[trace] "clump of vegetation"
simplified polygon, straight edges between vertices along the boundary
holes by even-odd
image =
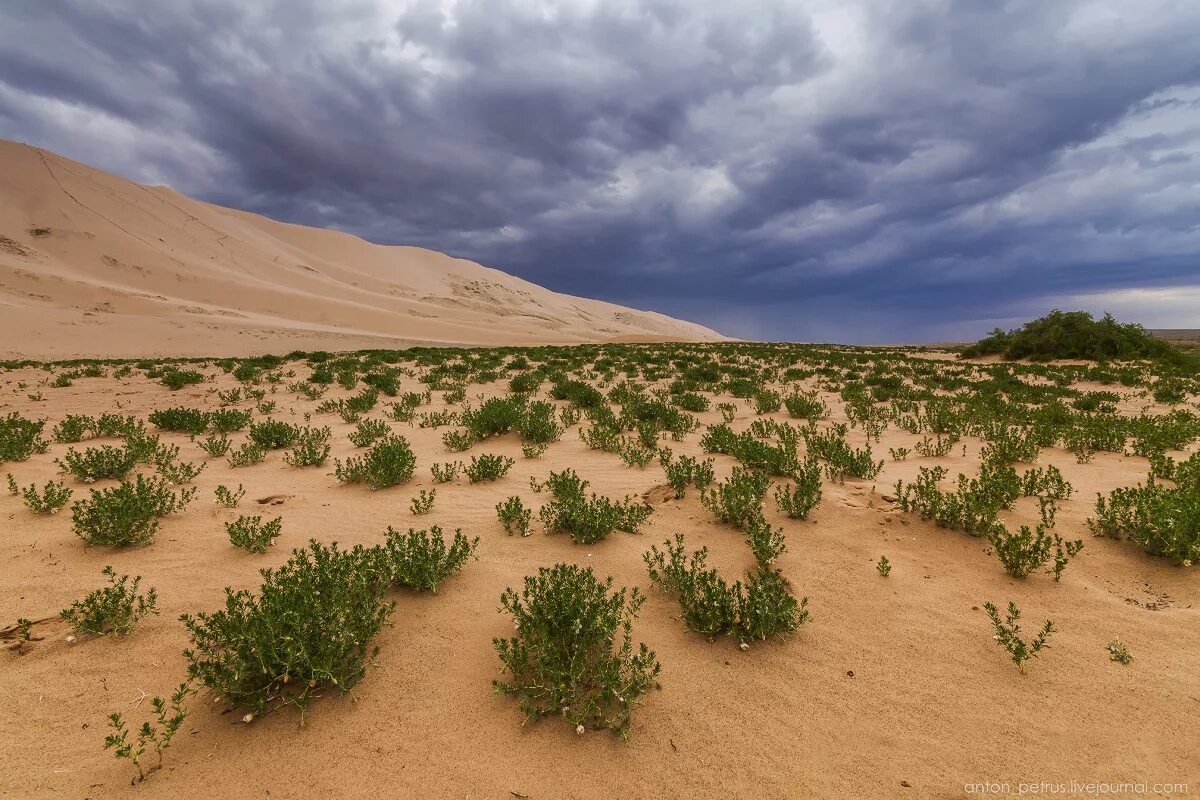
[[[227,460],[230,467],[237,468],[254,465],[262,462],[265,458],[267,453],[266,449],[251,441],[246,441],[236,450],[230,452]]]
[[[158,529],[160,518],[183,510],[195,495],[196,489],[182,490],[176,495],[161,478],[147,479],[138,474],[133,482],[125,481],[115,487],[91,491],[88,499],[78,501],[72,505],[73,531],[88,545],[128,546],[146,544],[152,541]]]
[[[438,463],[434,463],[431,467],[432,477],[435,483],[446,483],[454,480],[464,465],[460,462],[456,462]]]
[[[301,429],[297,426],[278,420],[265,420],[250,424],[249,433],[250,440],[256,445],[264,450],[284,449],[293,446],[301,435]]]
[[[124,478],[137,464],[137,457],[127,448],[104,445],[98,448],[87,448],[82,452],[70,448],[61,460],[55,460],[62,471],[72,474],[80,481],[91,482],[99,480]]]
[[[301,711],[301,721],[312,700],[330,685],[349,693],[358,684],[378,649],[370,644],[388,620],[395,605],[386,601],[387,577],[379,566],[378,550],[368,550],[359,546],[347,551],[313,542],[305,549],[297,549],[283,567],[261,570],[263,582],[258,595],[226,588],[226,606],[218,611],[180,617],[191,636],[191,647],[184,652],[191,679],[254,716],[260,716],[272,702],[288,703]]]
[[[486,454],[473,457],[471,463],[465,467],[465,473],[471,483],[497,480],[505,475],[516,462],[511,458],[492,454]]]
[[[315,466],[320,466],[324,464],[331,451],[330,438],[332,433],[328,427],[318,428],[311,428],[305,427],[299,431],[291,450],[284,457],[284,462],[294,467]]]
[[[1030,659],[1039,655],[1040,651],[1049,647],[1048,637],[1056,631],[1051,620],[1046,620],[1039,632],[1032,640],[1026,641],[1020,637],[1020,611],[1014,602],[1009,602],[1006,617],[1002,620],[996,606],[989,601],[983,604],[993,625],[995,633],[994,637],[998,644],[1008,651],[1014,663],[1024,673],[1024,664]]]
[[[398,435],[391,435],[376,442],[365,455],[335,462],[335,475],[340,483],[365,483],[372,491],[400,484],[410,479],[415,468],[416,458],[406,439]]]
[[[77,415],[73,414],[66,417],[56,424],[51,434],[52,439],[57,443],[77,443],[90,436],[95,435],[96,420],[86,415]]]
[[[753,640],[766,638],[795,630],[809,618],[806,597],[798,602],[787,590],[786,583],[780,573],[762,566],[748,577],[745,584],[738,580],[731,587],[716,571],[707,566],[707,547],[687,555],[683,536],[676,534],[674,541],[667,540],[661,550],[654,546],[644,556],[650,580],[677,600],[686,626],[711,640],[718,636],[735,635],[744,645]]]
[[[783,397],[783,404],[791,417],[813,420],[821,419],[828,415],[828,408],[816,392],[802,392],[797,390]]]
[[[432,510],[436,497],[436,489],[427,490],[421,489],[417,496],[413,497],[410,503],[410,510],[413,515],[419,516],[428,514]]]
[[[702,493],[702,503],[713,515],[718,522],[727,522],[743,530],[762,518],[762,501],[770,485],[770,478],[764,473],[735,466],[730,477],[725,481]]]
[[[224,456],[229,452],[231,445],[230,439],[224,434],[213,434],[198,442],[198,443],[203,452],[213,458]]]
[[[60,612],[60,617],[71,625],[77,633],[102,636],[128,634],[144,616],[157,614],[157,593],[152,587],[143,595],[138,592],[142,576],[135,577],[130,585],[128,575],[117,576],[112,566],[106,566],[102,571],[108,580],[109,585],[93,591],[80,600]]]
[[[1048,535],[1044,524],[1040,524],[1034,529],[1022,524],[1018,533],[1011,533],[1002,525],[994,528],[989,537],[994,550],[1010,576],[1023,579],[1036,569],[1042,568],[1054,553],[1054,565],[1050,571],[1058,582],[1068,561],[1083,548],[1082,540],[1065,541],[1058,534]]]
[[[659,460],[665,471],[668,482],[674,490],[677,500],[685,497],[687,487],[690,485],[702,490],[708,487],[714,481],[713,459],[706,459],[702,461],[690,456],[682,455],[675,459],[672,452],[669,448],[663,448],[659,453]]]
[[[1097,496],[1094,517],[1087,522],[1095,535],[1116,538],[1127,538],[1139,545],[1147,553],[1168,558],[1177,564],[1190,565],[1200,560],[1200,454],[1193,454],[1188,460],[1170,468],[1170,477],[1176,485],[1171,488],[1151,477],[1142,485],[1116,489],[1107,497]]]
[[[507,534],[511,535],[518,534],[525,536],[530,535],[530,523],[533,511],[525,507],[521,499],[514,495],[496,505],[497,515]]]
[[[459,530],[455,530],[452,540],[448,545],[440,527],[435,525],[427,531],[409,529],[408,534],[402,534],[389,527],[386,533],[386,542],[383,549],[386,572],[396,584],[415,590],[435,592],[439,585],[462,568],[475,552],[480,538],[469,539]]]
[[[178,687],[170,698],[170,705],[161,697],[154,697],[151,701],[151,707],[154,714],[154,722],[145,721],[138,730],[134,742],[129,740],[129,730],[120,712],[109,715],[109,725],[113,732],[105,737],[104,750],[112,749],[116,758],[129,760],[137,771],[137,781],[143,781],[147,775],[147,768],[143,761],[152,746],[156,756],[156,762],[151,769],[161,769],[163,753],[170,747],[173,739],[188,715],[184,703],[193,690],[188,681]]]
[[[650,506],[632,503],[628,497],[619,502],[594,494],[588,497],[585,492],[588,482],[581,479],[569,468],[562,473],[551,473],[547,483],[553,496],[552,500],[540,509],[539,515],[548,533],[564,532],[570,535],[573,542],[588,544],[602,540],[616,529],[632,533],[649,517],[653,510]]]
[[[11,495],[22,497],[27,508],[34,513],[45,514],[52,514],[64,507],[72,495],[72,490],[63,483],[51,480],[47,482],[40,493],[34,483],[22,490],[10,473],[6,479]]]
[[[636,589],[612,591],[612,579],[598,580],[589,568],[559,563],[526,577],[521,594],[510,588],[501,595],[501,608],[513,616],[516,633],[510,638],[495,638],[493,644],[509,677],[493,682],[498,692],[516,697],[520,708],[528,719],[560,714],[581,734],[588,728],[609,728],[618,737],[627,738],[634,708],[645,693],[656,684],[661,667],[654,654],[645,644],[633,645],[632,623],[644,599]]]
[[[1133,657],[1127,647],[1119,638],[1115,638],[1105,647],[1110,655],[1110,660],[1125,665],[1132,663]]]
[[[264,523],[261,516],[254,516],[242,515],[237,520],[225,523],[225,528],[231,543],[237,548],[253,553],[264,553],[279,535],[281,530],[282,519],[278,516],[273,520]]]
[[[349,434],[348,438],[354,446],[359,448],[368,447],[376,441],[390,434],[391,430],[385,422],[378,420],[364,420],[359,422],[355,430]]]
[[[821,468],[816,459],[810,458],[798,467],[794,477],[795,481],[791,486],[784,485],[777,488],[775,492],[775,501],[780,511],[795,519],[807,519],[808,515],[819,504],[822,495],[821,484]]]
[[[173,391],[177,391],[185,386],[199,383],[204,381],[204,375],[198,371],[190,370],[169,369],[162,373],[160,379],[161,383],[169,388]]]
[[[246,492],[243,486],[240,483],[236,491],[230,489],[224,485],[218,485],[214,491],[216,502],[227,508],[232,508],[237,507],[244,496]]]
[[[887,577],[890,573],[892,566],[886,556],[882,556],[876,564],[876,569],[882,577]]]
[[[1167,342],[1152,336],[1141,325],[1119,323],[1108,313],[1099,322],[1087,311],[1066,312],[1056,309],[1045,316],[1029,322],[1020,328],[1005,332],[998,328],[982,340],[962,351],[962,357],[969,358],[993,354],[1001,355],[1007,359],[1029,359],[1035,361],[1047,361],[1055,359],[1120,360],[1148,358],[1174,358],[1179,350]]]
[[[205,432],[209,427],[210,414],[200,409],[180,407],[152,411],[148,417],[149,422],[162,430],[198,435]]]

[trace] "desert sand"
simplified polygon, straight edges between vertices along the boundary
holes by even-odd
[[[131,549],[86,548],[71,532],[69,512],[36,517],[8,494],[1,495],[0,620],[39,618],[32,643],[0,654],[3,798],[357,797],[440,798],[949,798],[973,796],[968,783],[1035,781],[1200,781],[1200,593],[1192,571],[1146,555],[1126,542],[1091,537],[1084,525],[1097,493],[1145,479],[1146,459],[1102,453],[1085,465],[1063,450],[1043,450],[1039,462],[1059,466],[1077,490],[1059,511],[1058,530],[1087,541],[1058,584],[1045,574],[1016,582],[999,565],[985,542],[900,512],[886,499],[894,482],[936,462],[968,474],[978,469],[980,441],[968,438],[944,458],[888,461],[877,481],[825,482],[823,501],[806,522],[786,518],[768,500],[764,512],[787,536],[788,550],[778,562],[796,595],[808,596],[812,620],[795,633],[741,650],[729,638],[710,642],[684,629],[676,603],[649,585],[641,553],[679,531],[710,550],[714,566],[731,575],[754,561],[738,532],[713,522],[694,491],[675,501],[658,466],[626,468],[616,456],[587,449],[572,429],[541,458],[524,460],[515,434],[485,441],[464,455],[446,452],[439,429],[392,423],[418,453],[417,473],[409,484],[375,492],[337,485],[329,468],[288,468],[275,452],[259,465],[234,470],[216,458],[196,481],[199,497],[185,513],[166,518],[153,545]],[[378,544],[386,528],[431,525],[482,537],[478,557],[430,596],[396,592],[395,623],[377,638],[382,651],[351,699],[333,691],[313,704],[305,728],[288,708],[243,725],[240,713],[202,693],[160,770],[133,788],[129,766],[101,749],[107,714],[117,710],[140,720],[150,695],[167,693],[183,678],[187,637],[177,615],[218,608],[225,587],[256,589],[259,568],[278,565],[307,541]],[[493,693],[490,682],[501,675],[491,638],[511,634],[509,617],[497,613],[500,593],[538,568],[559,561],[586,564],[650,595],[634,629],[662,661],[661,689],[650,691],[635,714],[629,742],[595,730],[582,736],[554,717],[525,726],[513,700]],[[536,508],[528,479],[572,466],[602,494],[643,496],[656,510],[638,535],[618,533],[595,545],[574,545],[566,536],[507,537],[496,518],[493,505],[514,493]],[[238,385],[211,366],[216,382],[172,391],[136,373],[118,385],[110,378],[81,379],[32,403],[17,382],[33,385],[47,373],[26,368],[0,376],[0,409],[56,421],[68,413],[146,413],[173,405],[217,408],[211,389]],[[127,636],[70,641],[57,611],[101,584],[100,569],[108,563],[158,589],[161,611]],[[994,641],[982,603],[1019,599],[1029,630],[1051,617],[1061,631],[1021,675]],[[429,464],[478,453],[512,455],[517,465],[495,484],[441,484],[432,514],[414,518],[407,505],[419,489],[432,487]],[[250,555],[232,548],[221,526],[241,512],[281,516],[284,533],[267,555]],[[3,466],[23,485],[53,479],[65,445],[52,444],[48,454]],[[317,404],[279,391],[274,418],[296,421]],[[313,423],[334,428],[334,458],[351,455],[347,425],[335,416],[313,416]],[[241,509],[227,510],[211,504],[219,483],[246,486]],[[1110,661],[1104,647],[1116,636],[1128,644],[1136,659],[1127,667]],[[1027,497],[1003,517],[1009,524],[1036,521],[1038,508]],[[920,438],[890,427],[874,450],[911,445]],[[185,435],[162,434],[192,461],[206,458]],[[740,400],[733,428],[744,431],[757,416]],[[670,445],[677,453],[702,454],[694,434]],[[824,425],[846,420],[836,395],[823,395],[834,414]],[[728,476],[736,461],[717,455],[717,478]],[[895,566],[886,579],[873,566],[882,554]],[[470,388],[470,396],[506,393],[495,385]],[[697,414],[704,425],[721,421],[716,410]],[[350,394],[334,385],[326,397]],[[436,394],[429,410],[446,408]]]
[[[556,293],[496,270],[421,248],[378,246],[346,233],[281,223],[264,217],[192,200],[169,188],[143,186],[26,144],[0,141],[0,357],[43,358],[247,355],[305,350],[349,350],[425,344],[517,344],[613,341],[714,341],[723,338],[712,330],[655,313]]]

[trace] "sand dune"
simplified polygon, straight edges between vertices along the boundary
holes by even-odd
[[[350,349],[418,344],[513,344],[722,339],[715,331],[655,313],[559,294],[494,269],[421,248],[376,245],[342,232],[285,224],[261,216],[195,201],[166,187],[143,186],[29,145],[0,141],[0,356],[63,358],[88,356],[239,355],[307,349]]]

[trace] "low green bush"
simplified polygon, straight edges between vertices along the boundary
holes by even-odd
[[[106,445],[96,448],[87,448],[82,452],[70,447],[63,458],[55,461],[62,471],[72,474],[79,480],[89,482],[106,479],[122,479],[137,465],[137,457],[126,448]]]
[[[183,510],[195,495],[195,489],[182,490],[177,494],[171,491],[165,481],[159,478],[147,479],[138,474],[133,482],[125,481],[115,487],[99,490],[91,489],[89,498],[77,501],[72,507],[73,532],[88,546],[100,545],[125,546],[146,544],[153,540],[158,528],[160,518]]]
[[[416,458],[406,439],[398,435],[392,435],[376,442],[365,455],[335,462],[335,475],[340,483],[365,483],[372,491],[400,484],[410,479],[415,468]]]
[[[282,519],[278,516],[273,520],[264,523],[261,516],[254,516],[242,515],[236,521],[225,522],[225,528],[231,543],[237,548],[253,553],[264,553],[279,535],[281,530]]]
[[[470,540],[457,529],[448,545],[441,528],[435,525],[427,531],[410,529],[405,535],[389,527],[386,533],[386,541],[383,548],[387,572],[396,584],[415,590],[435,592],[438,586],[461,569],[474,554],[479,542],[479,537]]]
[[[686,627],[707,637],[710,641],[718,636],[734,635],[745,645],[748,641],[766,638],[795,630],[809,618],[806,597],[798,602],[787,590],[785,581],[778,572],[762,567],[750,575],[745,584],[738,580],[731,586],[707,565],[707,547],[687,555],[683,536],[677,534],[674,539],[665,541],[662,551],[653,546],[644,556],[650,581],[678,600]]]
[[[48,480],[40,494],[35,483],[23,489],[20,488],[11,474],[6,477],[10,493],[15,496],[21,496],[30,511],[41,514],[52,514],[64,507],[72,495],[72,490],[60,482]]]
[[[486,454],[473,457],[470,463],[465,468],[465,473],[471,483],[497,480],[503,477],[516,462],[511,458],[493,454]]]
[[[646,644],[632,645],[632,623],[644,599],[636,589],[612,591],[612,578],[600,582],[589,569],[567,564],[557,564],[525,578],[523,592],[508,589],[501,595],[501,608],[513,617],[516,633],[511,637],[492,640],[508,677],[494,682],[496,691],[515,697],[528,720],[559,714],[581,734],[587,728],[608,728],[619,737],[627,739],[634,709],[645,692],[656,685],[661,666]]]
[[[261,570],[263,581],[258,595],[226,588],[226,607],[215,612],[181,616],[192,643],[184,653],[190,678],[236,706],[248,709],[252,716],[261,716],[274,701],[292,705],[304,715],[313,699],[330,686],[349,693],[361,680],[378,650],[371,642],[387,622],[395,606],[386,600],[387,578],[379,564],[379,551],[356,547],[347,551],[313,542],[305,549],[298,549],[281,568]]]
[[[520,534],[527,537],[530,533],[530,523],[533,512],[525,506],[520,498],[516,496],[512,496],[496,505],[497,516],[508,535]]]
[[[69,623],[76,633],[102,636],[128,634],[144,616],[158,614],[156,589],[150,588],[144,595],[138,593],[142,576],[135,577],[130,585],[128,575],[117,577],[112,566],[106,566],[101,572],[108,580],[109,585],[93,591],[80,600],[60,612],[60,618]]]

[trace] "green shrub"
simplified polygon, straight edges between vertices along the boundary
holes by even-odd
[[[687,486],[692,485],[702,490],[709,486],[714,481],[713,459],[698,460],[694,457],[683,455],[675,460],[671,449],[664,449],[659,451],[659,460],[665,471],[668,482],[675,492],[675,498],[682,499],[685,495]]]
[[[267,450],[252,441],[246,441],[236,450],[231,451],[227,459],[230,467],[238,468],[260,463],[265,459]]]
[[[112,713],[109,717],[109,725],[114,731],[104,739],[104,750],[113,749],[116,758],[129,760],[138,772],[137,782],[144,780],[148,773],[143,761],[149,748],[153,745],[157,759],[152,769],[161,769],[163,753],[170,747],[172,741],[188,714],[183,704],[193,689],[188,681],[178,687],[172,695],[169,708],[164,698],[155,696],[150,702],[156,725],[146,720],[139,729],[134,743],[129,741],[129,731],[121,713]]]
[[[516,462],[512,458],[491,454],[486,454],[473,457],[470,464],[465,467],[465,473],[471,483],[496,480],[504,476]]]
[[[460,421],[472,438],[477,441],[506,433],[516,428],[524,415],[526,405],[522,397],[495,397],[487,400],[477,409],[465,408],[460,415]]]
[[[133,482],[124,481],[118,486],[101,490],[91,490],[89,499],[77,501],[72,507],[74,533],[85,541],[86,546],[100,545],[123,546],[146,544],[153,540],[161,517],[183,510],[195,494],[195,489],[184,490],[177,494],[171,491],[163,480],[158,478],[147,479],[138,474]]]
[[[65,486],[62,482],[48,481],[40,494],[35,483],[23,489],[19,488],[12,475],[7,475],[7,482],[11,495],[22,497],[27,508],[34,513],[52,514],[64,507],[72,495],[72,490]]]
[[[86,415],[72,415],[66,417],[56,424],[52,432],[52,439],[57,443],[77,443],[95,434],[96,420]]]
[[[1116,489],[1107,498],[1098,495],[1093,518],[1087,522],[1095,535],[1130,539],[1149,554],[1168,558],[1177,564],[1190,565],[1200,561],[1200,454],[1193,454],[1189,460],[1175,468],[1172,476],[1176,485],[1169,487],[1150,478],[1142,485]]]
[[[369,446],[379,439],[384,437],[391,433],[389,426],[384,421],[374,420],[363,420],[348,437],[353,445],[360,448]]]
[[[745,531],[747,542],[761,569],[768,569],[786,550],[786,546],[781,528],[774,528],[764,519],[760,518],[749,525]]]
[[[708,398],[698,394],[690,392],[684,392],[675,397],[675,401],[678,406],[686,411],[695,412],[704,412],[709,410],[711,404]]]
[[[600,541],[616,530],[634,533],[653,511],[651,506],[640,504],[633,504],[628,497],[619,502],[594,494],[589,498],[583,494],[588,482],[580,480],[570,469],[559,474],[551,473],[550,484],[554,498],[540,509],[539,515],[548,533],[566,532],[570,535],[573,542],[588,544]]]
[[[187,385],[200,383],[204,380],[204,376],[201,372],[186,370],[171,369],[162,373],[161,378],[161,383],[175,392]]]
[[[261,516],[253,516],[241,515],[237,520],[225,523],[225,528],[231,543],[237,548],[253,553],[264,553],[273,543],[280,533],[282,520],[278,517],[264,524]]]
[[[153,411],[148,418],[151,424],[162,430],[198,435],[208,429],[210,417],[209,413],[199,409],[180,407]]]
[[[384,549],[386,569],[392,580],[399,585],[415,590],[436,592],[437,586],[461,569],[474,553],[479,543],[479,536],[470,541],[460,530],[455,530],[452,542],[447,544],[441,528],[435,525],[427,531],[409,529],[408,534],[402,534],[388,527]]]
[[[263,420],[265,421],[250,424],[249,433],[250,440],[259,447],[265,450],[281,449],[293,446],[301,434],[301,429],[297,426],[278,420]]]
[[[443,435],[442,440],[445,447],[452,452],[461,452],[470,448],[476,442],[468,433],[457,431],[448,431]]]
[[[713,569],[707,568],[707,547],[686,555],[683,536],[676,534],[674,541],[666,540],[663,550],[653,547],[644,556],[650,580],[678,600],[686,626],[711,640],[717,636],[734,635],[745,645],[750,640],[766,638],[795,630],[809,618],[806,597],[798,602],[787,590],[786,583],[779,573],[762,566],[748,577],[746,584],[738,580],[732,587]]]
[[[1018,533],[1010,533],[1002,524],[990,533],[990,540],[998,558],[1012,577],[1021,579],[1042,566],[1054,555],[1054,566],[1050,571],[1057,581],[1070,558],[1074,557],[1083,546],[1082,541],[1065,541],[1057,534],[1052,536],[1047,533],[1044,525],[1040,524],[1034,530],[1022,524]]]
[[[556,422],[557,407],[553,404],[546,402],[534,402],[525,406],[522,414],[516,424],[516,429],[525,445],[547,445],[561,438],[564,429]]]
[[[519,706],[528,719],[560,714],[581,733],[587,728],[610,728],[616,736],[627,738],[633,710],[644,693],[657,683],[660,667],[654,653],[641,643],[635,651],[632,640],[632,623],[644,599],[636,589],[612,591],[612,578],[600,582],[589,569],[559,563],[526,578],[521,595],[510,588],[501,595],[501,608],[513,616],[516,632],[512,638],[497,638],[492,641],[509,678],[493,682],[497,691],[518,698]]]
[[[60,617],[71,625],[77,633],[103,636],[112,634],[127,635],[145,615],[157,614],[157,592],[152,588],[144,595],[137,593],[142,577],[137,575],[130,586],[128,574],[117,578],[112,566],[106,566],[101,572],[107,577],[109,585],[93,591],[80,600],[60,612]]]
[[[156,451],[152,459],[156,472],[170,484],[177,485],[192,482],[206,468],[206,464],[197,465],[190,462],[182,462],[178,460],[180,452],[178,445],[160,446]]]
[[[518,533],[522,536],[528,536],[530,532],[530,523],[533,511],[525,507],[521,499],[516,496],[512,496],[496,505],[498,518],[509,536]]]
[[[712,489],[703,491],[701,497],[702,503],[713,515],[718,522],[727,522],[743,530],[762,517],[762,502],[770,483],[770,478],[764,473],[735,466],[729,479],[716,485]]]
[[[1038,362],[1056,359],[1079,359],[1098,360],[1176,357],[1178,352],[1174,346],[1147,333],[1140,325],[1119,323],[1108,313],[1098,322],[1087,311],[1065,312],[1056,309],[1049,314],[1027,323],[1022,328],[1005,332],[997,328],[987,337],[962,351],[962,357],[975,357],[997,353],[1008,359],[1030,359]]]
[[[1105,647],[1110,655],[1110,660],[1126,665],[1130,664],[1134,658],[1125,644],[1118,638],[1113,640]]]
[[[435,483],[446,483],[454,480],[464,465],[460,462],[435,463],[431,467],[432,477]]]
[[[410,479],[416,464],[416,459],[406,439],[397,435],[391,435],[377,442],[364,456],[347,459],[344,463],[339,460],[335,461],[335,473],[339,483],[365,483],[370,489],[375,490],[400,484]]]
[[[777,488],[774,495],[779,510],[791,518],[807,519],[809,513],[819,504],[822,495],[820,466],[815,459],[810,458],[803,463],[796,473],[794,486],[781,486]]]
[[[0,417],[0,463],[11,461],[25,461],[35,453],[45,453],[49,444],[40,437],[45,423],[41,420],[35,421],[26,419],[16,412],[11,412],[5,417]]]
[[[229,451],[231,442],[225,434],[211,435],[200,441],[199,446],[205,453],[211,457],[218,457],[226,455]]]
[[[756,414],[764,414],[776,412],[780,410],[782,403],[779,393],[771,390],[763,389],[755,393],[753,399]]]
[[[411,500],[410,508],[412,515],[426,515],[432,510],[436,497],[436,489],[426,490],[423,489],[419,491],[418,495]]]
[[[208,413],[208,428],[218,433],[229,433],[242,430],[251,423],[251,412],[247,410],[223,409]]]
[[[379,549],[367,550],[358,545],[347,552],[312,541],[307,549],[298,549],[281,568],[261,570],[263,582],[258,595],[226,588],[226,606],[218,611],[180,617],[191,637],[191,647],[183,653],[189,664],[189,677],[234,705],[248,709],[253,716],[260,716],[276,700],[297,707],[303,716],[313,699],[330,685],[348,693],[358,684],[377,651],[370,643],[389,619],[395,605],[386,601],[386,576],[380,566]]]
[[[56,459],[55,463],[65,472],[72,474],[81,481],[92,482],[99,480],[124,478],[137,463],[135,456],[126,448],[104,445],[98,448],[86,448],[82,453],[71,447],[61,460]]]
[[[320,466],[324,464],[331,451],[330,438],[332,433],[328,427],[318,428],[304,427],[299,433],[290,452],[284,455],[284,462],[294,467],[315,466]]]
[[[795,390],[783,398],[783,404],[791,417],[814,420],[822,419],[828,415],[828,408],[816,392],[802,392]]]
[[[989,601],[983,605],[993,625],[994,637],[998,644],[1007,650],[1021,672],[1024,672],[1024,665],[1030,658],[1038,656],[1041,650],[1049,647],[1048,637],[1056,631],[1051,620],[1046,620],[1039,633],[1031,640],[1027,642],[1020,637],[1020,612],[1015,603],[1009,601],[1007,616],[1002,621],[995,605]]]
[[[225,507],[230,508],[237,507],[246,492],[243,486],[239,484],[237,490],[233,491],[224,485],[218,485],[215,490],[215,496],[216,502]]]

